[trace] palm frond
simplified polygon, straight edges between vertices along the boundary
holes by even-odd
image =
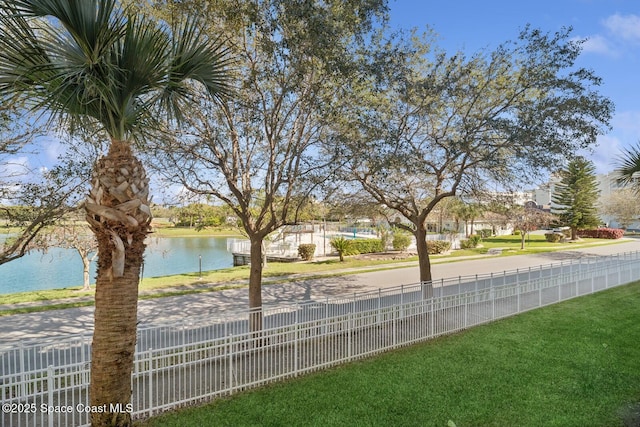
[[[51,121],[62,122],[72,127],[83,127],[99,123],[111,137],[119,140],[142,139],[149,134],[149,127],[159,127],[159,110],[164,109],[169,118],[181,119],[182,109],[195,99],[194,85],[190,81],[200,82],[211,96],[221,98],[230,92],[227,51],[219,40],[210,40],[197,27],[197,19],[189,20],[174,29],[147,16],[134,14],[133,9],[119,10],[117,0],[0,0],[0,97],[20,95],[31,100],[34,109],[48,112]]]
[[[233,64],[229,51],[225,46],[222,38],[214,39],[210,38],[200,30],[200,21],[195,17],[189,17],[177,23],[172,30],[173,36],[172,52],[167,84],[160,95],[159,100],[162,109],[170,113],[172,117],[180,120],[184,103],[193,103],[191,82],[197,82],[203,85],[206,90],[214,99],[221,100],[233,93],[231,87],[228,68]]]
[[[0,96],[19,91],[27,90],[39,85],[42,80],[49,77],[40,72],[50,61],[46,52],[40,45],[34,30],[24,17],[20,16],[12,2],[1,1],[0,6]]]
[[[622,185],[638,184],[638,175],[640,172],[640,141],[635,146],[625,149],[621,155],[617,159],[619,166],[613,171],[618,175],[617,182]]]

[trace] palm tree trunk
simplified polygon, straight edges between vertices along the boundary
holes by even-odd
[[[131,424],[131,415],[126,409],[131,400],[131,377],[136,343],[138,284],[145,246],[144,239],[149,232],[150,216],[148,196],[148,183],[143,166],[132,153],[128,143],[121,141],[113,141],[108,155],[99,160],[94,172],[93,187],[85,205],[87,212],[87,220],[98,241],[98,262],[95,301],[95,327],[93,337],[90,394],[90,405],[108,409],[103,413],[91,413],[92,426],[126,426]]]

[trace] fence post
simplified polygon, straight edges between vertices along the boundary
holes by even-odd
[[[349,312],[348,323],[348,360],[351,360],[353,352],[352,351],[352,328],[353,312]]]
[[[464,300],[464,311],[463,328],[466,329],[468,324],[468,294],[467,294],[463,296]]]
[[[520,276],[516,275],[516,279],[517,299],[517,313],[520,313],[521,305],[521,300],[520,302],[521,295],[521,291],[520,286],[519,277]],[[505,283],[506,281],[506,276],[505,278]]]
[[[153,349],[149,348],[147,352],[148,368],[148,398],[149,402],[148,405],[149,415],[153,415],[153,392],[154,388],[153,381],[153,361],[152,357],[153,357],[152,353]]]
[[[353,295],[352,312],[355,313],[356,311],[356,293],[355,291]]]
[[[430,335],[428,336],[433,337],[434,335],[435,318],[434,303],[434,297],[432,297],[430,301],[429,312],[430,310],[430,320],[431,318],[430,325]]]
[[[381,312],[381,297],[382,299],[381,292],[381,288],[378,288],[378,296],[377,319],[377,323],[381,323],[382,319]]]
[[[233,388],[233,346],[232,342],[233,338],[233,334],[231,334],[227,337],[228,341],[228,365],[229,367],[228,372],[229,376],[228,380],[229,384],[229,391],[231,392]]]
[[[26,398],[27,394],[27,390],[26,385],[27,380],[25,376],[25,358],[24,353],[25,349],[23,344],[21,341],[19,344],[19,348],[20,356],[19,354],[20,372],[20,391],[21,397]]]
[[[400,308],[399,307],[398,314],[396,314],[396,310],[395,309],[391,311],[392,317],[392,345],[395,349],[397,343],[397,339],[396,335],[397,329],[397,318],[399,315]]]
[[[325,299],[325,311],[324,334],[326,334],[328,333],[328,329],[329,309],[329,298],[328,295]]]
[[[545,283],[541,280],[538,281],[539,297],[539,303],[538,307],[542,307],[542,293],[543,283]],[[531,282],[529,281],[528,283],[530,284]]]
[[[496,301],[496,292],[494,288],[492,287],[490,290],[491,301],[492,303],[492,315],[491,319],[494,320],[496,319],[495,307]]]
[[[47,371],[47,386],[48,402],[49,408],[54,408],[54,389],[55,385],[54,370],[53,366],[49,364]],[[55,411],[48,411],[48,427],[54,427],[54,415]]]
[[[298,356],[299,350],[298,346],[299,336],[299,311],[296,311],[295,319],[294,332],[294,353],[293,357],[294,363],[294,376],[298,376]],[[326,323],[326,318],[325,321]]]

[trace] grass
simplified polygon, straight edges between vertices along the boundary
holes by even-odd
[[[200,230],[195,229],[197,228],[179,227],[158,226],[154,227],[152,236],[157,237],[198,237],[215,236],[220,237],[224,236],[244,238],[237,228],[229,227],[223,227],[207,228]]]
[[[384,354],[376,357],[219,400],[209,405],[186,409],[150,419],[141,426],[271,426],[294,425],[317,426],[447,426],[450,420],[458,426],[622,426],[624,419],[640,409],[640,329],[636,324],[640,316],[640,282],[576,299],[421,344]]]
[[[198,272],[156,277],[143,278],[140,284],[142,298],[153,298],[212,291],[202,285],[210,284],[217,289],[242,286],[248,284],[249,268],[244,266],[202,272],[201,279]],[[339,262],[338,258],[319,261],[290,263],[269,263],[262,276],[272,282],[283,282],[289,280],[288,276],[299,274],[311,275],[306,278],[323,277],[358,273],[363,271],[344,272],[344,270],[364,268],[368,271],[375,271],[383,269],[394,268],[394,264],[418,261],[416,256],[401,260],[365,260],[346,257],[345,262]],[[486,254],[490,248],[503,248],[502,256],[529,254],[561,250],[595,244],[600,245],[619,243],[621,240],[605,241],[598,239],[583,239],[583,243],[549,243],[540,235],[532,234],[525,250],[520,250],[520,236],[508,235],[483,239],[482,248],[452,251],[451,254],[432,256],[432,260],[439,259],[454,261],[460,257]],[[7,294],[0,294],[0,305],[42,301],[52,301],[64,299],[73,299],[92,296],[94,292],[79,292],[80,287],[68,287],[68,288]],[[165,227],[157,227],[157,234],[163,237],[181,237],[211,235],[219,236],[233,229],[209,229],[199,232],[194,229]],[[51,309],[64,308],[60,303],[48,307],[30,308],[29,311],[42,311]],[[25,311],[21,310],[4,310],[0,312],[0,317]],[[68,301],[63,304],[74,304]]]
[[[481,247],[472,249],[458,250],[451,252],[452,253],[441,258],[453,258],[463,256],[479,255],[486,254],[490,248],[498,248],[503,249],[502,253],[497,256],[508,256],[549,252],[564,250],[596,245],[600,246],[620,243],[625,240],[608,240],[588,238],[583,238],[579,242],[553,243],[547,242],[543,235],[539,234],[532,234],[525,239],[525,248],[521,250],[521,236],[517,235],[508,235],[492,237],[482,240]]]
[[[240,266],[202,272],[202,279],[198,272],[156,277],[144,278],[139,285],[141,293],[157,292],[156,297],[168,296],[211,291],[214,286],[217,290],[225,288],[219,284],[230,284],[230,286],[248,286],[249,270],[248,266]],[[263,278],[270,279],[271,283],[288,280],[289,276],[297,274],[314,275],[325,277],[338,274],[355,274],[361,270],[346,272],[342,270],[365,268],[367,272],[386,268],[384,266],[407,262],[417,261],[417,256],[402,260],[363,260],[348,258],[342,263],[335,259],[312,262],[286,263],[269,263],[264,271]],[[0,294],[0,305],[40,301],[49,301],[85,297],[93,295],[93,291],[85,292],[79,291],[82,287],[70,287],[62,289],[44,290],[7,294]],[[18,313],[12,310],[0,311],[0,316]]]

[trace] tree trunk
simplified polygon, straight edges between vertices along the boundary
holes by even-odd
[[[423,286],[423,295],[425,298],[429,298],[433,296],[432,282],[431,267],[426,238],[427,233],[424,224],[419,224],[414,232],[419,261],[420,281]]]
[[[90,395],[90,406],[104,408],[107,412],[91,414],[92,426],[131,426],[131,377],[136,343],[138,284],[145,246],[144,241],[149,229],[151,218],[148,197],[148,180],[141,163],[136,159],[127,143],[123,141],[112,141],[109,153],[98,161],[94,173],[92,190],[85,204],[88,222],[98,241],[98,262],[95,299],[95,325],[92,348]]]
[[[81,257],[83,265],[83,290],[86,291],[90,290],[90,260],[87,252],[82,251],[78,251]]]
[[[574,241],[578,239],[577,232],[577,228],[575,227],[571,227],[571,240]]]
[[[262,330],[262,298],[261,287],[263,264],[262,238],[258,236],[250,236],[250,257],[251,263],[250,267],[249,290],[249,307],[251,311],[249,321],[250,331],[255,332]]]

